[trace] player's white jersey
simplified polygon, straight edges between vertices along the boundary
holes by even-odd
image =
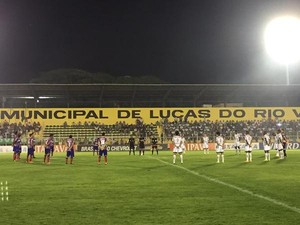
[[[238,133],[234,135],[235,145],[235,146],[239,147],[237,146],[240,146],[240,136],[241,138],[240,133],[239,135]]]
[[[270,136],[267,134],[266,133],[263,137],[263,142],[264,150],[266,151],[270,150]]]
[[[251,135],[247,134],[246,136],[245,134],[245,145],[247,146],[251,146],[252,140],[252,139]]]
[[[98,141],[98,145],[102,151],[105,147],[106,149],[106,144],[107,140],[106,137],[103,136],[99,138]]]
[[[217,153],[222,152],[224,152],[223,148],[224,140],[222,136],[217,136],[216,139],[216,151]]]
[[[177,135],[176,135],[174,136],[173,136],[172,140],[174,144],[173,152],[175,152],[179,153],[183,151],[182,147],[181,149],[182,141],[182,137]]]
[[[105,145],[106,143],[106,138],[104,137],[100,137],[99,140],[99,144],[101,145]]]
[[[252,145],[251,147],[252,139],[251,135],[247,134],[245,136],[245,151],[250,151],[248,152],[252,151]]]
[[[201,146],[205,149],[207,149],[208,148],[209,138],[208,136],[205,136],[202,138],[203,142],[203,146]]]
[[[277,146],[278,151],[279,150],[282,150],[283,148],[282,141],[283,143],[283,138],[281,133],[279,133],[275,136],[278,138],[275,138]]]

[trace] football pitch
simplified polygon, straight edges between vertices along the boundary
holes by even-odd
[[[13,162],[10,154],[0,154],[0,172],[1,192],[0,207],[1,211],[0,224],[123,224],[182,224],[229,225],[283,224],[298,224],[300,220],[300,151],[288,150],[288,159],[280,160],[275,157],[275,151],[271,152],[271,162],[264,162],[263,151],[253,151],[253,163],[245,163],[245,154],[235,155],[235,151],[225,151],[225,164],[217,164],[215,152],[205,155],[201,152],[187,152],[184,156],[184,163],[180,164],[179,156],[174,166],[172,162],[172,153],[165,151],[153,156],[148,151],[144,156],[134,155],[129,156],[127,152],[109,152],[107,165],[95,163],[97,157],[89,153],[76,153],[73,165],[66,165],[64,161],[65,154],[57,152],[51,160],[51,165],[43,165],[43,153],[37,154],[34,164],[25,164],[25,153],[22,153],[20,162]]]

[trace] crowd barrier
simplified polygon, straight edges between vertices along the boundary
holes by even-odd
[[[107,150],[112,152],[116,152],[129,151],[129,145],[108,145]],[[186,151],[202,151],[203,149],[202,143],[186,143]],[[93,146],[91,145],[76,145],[75,147],[75,151],[82,152],[92,152],[93,150]],[[173,144],[159,144],[158,146],[158,150],[162,151],[163,150],[171,150],[175,147],[174,146]],[[291,142],[293,143],[288,143],[287,148],[289,150],[293,149],[294,150],[300,150],[300,142]],[[14,151],[13,150],[12,146],[0,146],[0,153],[11,153]],[[64,145],[55,145],[54,149],[56,153],[57,152],[66,152],[66,146]],[[263,145],[262,143],[254,142],[256,143],[252,143],[252,149],[255,150],[263,150]],[[224,145],[224,149],[227,150],[235,150],[235,148],[234,143],[225,143]],[[40,153],[44,152],[44,146],[42,145],[37,145],[35,148],[35,152]],[[215,143],[209,143],[209,150],[215,151]],[[22,151],[23,153],[27,153],[28,147],[26,146],[22,146]],[[151,150],[153,146],[149,145],[145,145],[145,150]],[[243,151],[245,148],[245,144],[241,143],[240,147]],[[271,149],[275,149],[274,143],[273,145],[272,143]],[[138,146],[135,146],[135,151],[139,150]]]

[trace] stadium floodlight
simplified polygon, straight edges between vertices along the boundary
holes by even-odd
[[[285,17],[280,17],[273,20],[267,25],[264,35],[264,40],[267,53],[276,61],[286,66],[286,73],[287,85],[289,85],[289,65],[296,62],[300,60],[300,19],[295,17],[289,16],[283,16]]]

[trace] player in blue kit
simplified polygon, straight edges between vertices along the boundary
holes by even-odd
[[[54,151],[54,147],[55,139],[54,141],[54,136],[52,133],[52,138],[53,146],[52,144],[50,149],[51,155],[52,158]]]
[[[102,163],[101,162],[101,158],[103,154],[104,156],[105,165],[107,165],[107,138],[105,137],[105,133],[102,133],[102,136],[99,138],[98,143],[99,152],[98,159],[98,164]]]
[[[27,142],[28,146],[27,159],[26,162],[29,163],[33,163],[32,159],[34,154],[35,142],[34,133],[31,133],[29,134],[28,143]]]
[[[68,139],[67,137],[66,144],[67,149],[66,154],[66,164],[68,164],[68,160],[70,157],[70,164],[73,164],[74,152],[74,148],[75,142],[73,138],[72,139],[72,135],[70,135]]]
[[[14,134],[13,141],[13,161],[19,161],[20,157],[21,147],[21,134],[16,131]]]
[[[94,142],[93,143],[93,157],[95,155],[95,151],[98,156],[98,149],[99,151],[98,146],[98,144],[99,138],[95,138]]]
[[[45,148],[44,163],[46,164],[50,164],[50,157],[51,149],[52,149],[54,145],[53,134],[50,134],[48,138],[46,140],[45,144]]]

